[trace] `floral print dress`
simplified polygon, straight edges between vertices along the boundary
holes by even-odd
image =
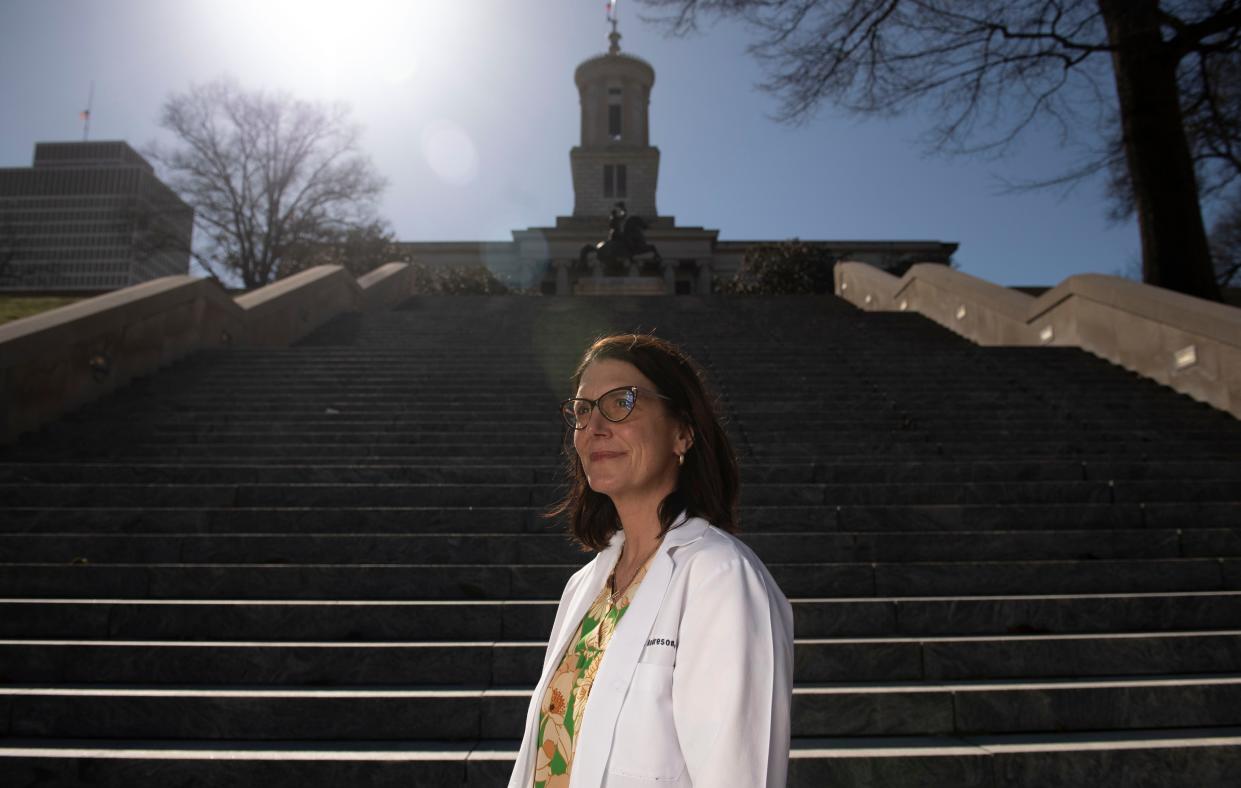
[[[575,746],[581,726],[588,697],[605,650],[649,566],[649,558],[614,605],[609,603],[609,583],[604,586],[584,616],[549,684],[540,710],[534,780],[534,788],[568,788]]]

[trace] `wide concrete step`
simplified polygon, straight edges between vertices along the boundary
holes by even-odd
[[[564,533],[563,527],[541,517],[541,506],[482,507],[320,506],[248,507],[132,507],[26,507],[6,509],[0,521],[0,533],[63,531],[104,533],[304,533],[309,523],[320,532],[406,533],[410,532],[493,533],[501,532]],[[991,505],[987,504],[815,506],[742,506],[741,517],[744,533],[797,532],[873,532],[1100,529],[1104,530],[1234,528],[1241,520],[1241,501],[1204,503],[1078,504]]]
[[[528,462],[521,465],[486,463],[446,467],[438,464],[413,465],[404,463],[359,464],[299,462],[255,464],[250,458],[238,457],[233,462],[187,465],[178,463],[88,462],[0,463],[0,483],[239,483],[374,482],[509,484],[538,482],[555,484],[565,476],[561,462]],[[1241,462],[1183,462],[1149,463],[1100,460],[1084,461],[1060,460],[1040,461],[979,461],[823,463],[819,462],[746,464],[741,467],[742,483],[798,483],[857,484],[904,482],[942,482],[1166,480],[1241,480]]]
[[[507,386],[496,386],[496,380],[520,381],[530,375],[530,369],[483,369],[445,373],[441,384],[414,383],[373,386],[341,384],[351,376],[366,376],[366,371],[337,370],[334,381],[302,382],[300,370],[274,371],[246,385],[218,385],[211,381],[175,380],[157,390],[137,384],[123,393],[133,401],[149,400],[159,411],[229,412],[227,396],[245,405],[245,410],[288,404],[291,411],[310,411],[341,403],[346,411],[399,411],[403,397],[407,415],[410,401],[445,407],[449,412],[468,413],[471,402],[491,411],[532,414],[531,408],[554,409],[560,400],[572,395],[567,376],[563,387],[514,385],[514,398],[507,398]],[[718,387],[726,399],[726,408],[742,417],[775,414],[797,416],[804,413],[812,418],[858,411],[863,419],[890,412],[951,415],[953,408],[978,408],[988,419],[993,412],[1011,411],[1019,421],[1033,422],[1040,414],[1053,423],[1079,419],[1119,423],[1119,417],[1167,405],[1166,391],[1136,396],[1129,386],[1116,387],[1113,394],[1085,387],[1060,398],[1037,397],[1026,391],[1005,391],[990,387],[947,389],[908,384],[888,392],[877,389],[867,390],[854,380],[831,388],[814,382],[801,382],[808,390],[791,394],[786,385],[777,388],[727,384]],[[1205,421],[1217,421],[1206,412],[1172,407],[1146,423],[1129,425],[1136,430],[1178,421],[1203,429]],[[782,371],[732,371],[729,376],[787,378]],[[906,374],[917,376],[918,370],[906,370]],[[462,398],[461,391],[470,391],[469,398]]]
[[[1006,465],[995,472],[980,471],[973,479],[1014,478],[995,475],[1019,463],[1091,463],[1131,462],[1134,471],[1093,472],[1089,478],[1117,479],[1164,478],[1230,478],[1231,468],[1202,474],[1165,472],[1153,467],[1151,442],[1100,441],[1083,443],[1076,435],[1053,440],[1045,432],[1019,452],[1007,446],[960,442],[910,434],[898,439],[872,439],[840,432],[833,443],[814,448],[802,441],[790,441],[798,453],[781,455],[776,444],[750,441],[732,434],[741,466],[786,464],[848,466],[872,466],[885,460],[927,467],[939,463],[979,466],[991,461]],[[285,457],[283,464],[355,465],[369,456],[390,456],[389,464],[425,465],[440,462],[442,458],[473,457],[469,464],[480,465],[512,464],[520,456],[522,463],[537,466],[554,464],[562,458],[561,444],[549,451],[545,441],[520,449],[517,442],[441,442],[424,439],[401,442],[330,443],[302,441],[293,433],[251,439],[252,453],[245,452],[245,439],[168,442],[148,442],[140,432],[131,430],[129,442],[119,443],[123,435],[111,434],[76,445],[73,457],[88,462],[129,460],[141,464],[166,464],[207,457],[217,465],[271,463],[273,458]],[[1226,446],[1215,444],[1178,445],[1162,456],[1168,462],[1206,461],[1223,464],[1234,461]],[[67,446],[46,445],[22,454],[22,462],[48,464],[63,460]],[[815,481],[834,481],[829,471]],[[953,470],[927,472],[954,475]],[[1081,472],[1064,478],[1082,479]],[[865,467],[853,473],[865,474]],[[942,478],[931,474],[927,480]]]
[[[50,686],[0,686],[0,707],[8,707],[9,717],[1,736],[42,738],[117,738],[305,740],[499,739],[521,730],[531,690],[522,688],[366,688]],[[793,690],[792,731],[796,737],[995,734],[1241,725],[1241,675],[918,682],[870,682],[800,685]]]
[[[504,397],[477,399],[461,396],[461,383],[441,390],[401,387],[369,392],[331,390],[321,386],[302,392],[287,389],[274,394],[275,382],[264,393],[243,393],[227,387],[215,392],[196,390],[193,399],[175,394],[133,396],[127,408],[95,409],[92,421],[113,420],[140,405],[147,406],[132,416],[145,426],[188,434],[230,427],[265,433],[273,430],[260,424],[259,415],[270,415],[275,424],[297,430],[346,426],[358,428],[382,424],[414,429],[435,417],[472,423],[495,423],[509,430],[525,424],[557,425],[559,403],[573,391],[506,392]],[[1030,434],[1045,428],[1058,433],[1078,430],[1094,441],[1120,435],[1206,438],[1211,427],[1220,427],[1216,438],[1237,438],[1238,430],[1226,424],[1177,414],[1138,422],[1126,411],[1091,410],[1089,401],[1070,412],[1031,407],[1021,399],[971,402],[935,400],[885,405],[869,399],[835,399],[818,397],[750,407],[745,402],[771,400],[769,393],[737,391],[722,404],[726,414],[755,431],[780,437],[802,428],[814,433],[861,433],[875,429],[960,434],[959,413],[968,408],[976,414],[972,429]],[[89,429],[84,413],[69,422]]]
[[[366,409],[323,406],[320,398],[309,396],[289,401],[278,413],[257,413],[250,406],[263,407],[265,400],[247,401],[241,409],[234,400],[186,400],[179,391],[154,392],[128,388],[121,399],[103,400],[67,417],[65,422],[87,427],[93,421],[128,417],[186,430],[218,424],[235,424],[260,429],[268,417],[276,425],[296,426],[304,422],[347,424],[373,422],[420,424],[446,414],[469,415],[468,423],[546,422],[550,410],[573,392],[566,390],[531,390],[518,398],[492,402],[484,411],[471,412],[464,402],[446,397],[433,412],[411,409],[397,397],[385,399],[381,408],[373,400]],[[792,401],[783,396],[776,398],[731,390],[723,405],[730,417],[764,429],[788,429],[791,416],[817,431],[902,426],[911,419],[915,424],[958,426],[961,403],[940,397],[916,400],[877,400],[873,393],[849,392]],[[978,406],[978,416],[990,422],[1017,426],[1071,424],[1091,433],[1110,430],[1172,432],[1184,429],[1200,432],[1207,426],[1217,426],[1225,435],[1237,432],[1226,414],[1210,414],[1197,411],[1144,412],[1139,423],[1133,416],[1144,409],[1091,400],[1088,395],[1060,403],[1042,403],[1035,411],[1028,400],[989,398]],[[203,385],[183,380],[182,387],[197,392]],[[218,393],[222,396],[237,397],[232,387]],[[134,414],[134,401],[142,401],[143,411]],[[453,382],[452,391],[460,392],[460,380]],[[487,372],[488,378],[494,380],[494,371]]]
[[[186,459],[249,456],[253,458],[273,457],[294,458],[327,458],[334,462],[351,461],[356,457],[383,456],[406,458],[420,458],[418,464],[453,462],[461,462],[474,465],[490,462],[547,464],[558,456],[560,447],[549,449],[547,445],[497,441],[478,444],[417,442],[412,444],[387,442],[305,443],[282,439],[277,442],[220,442],[189,444],[132,442],[124,444],[123,449],[114,444],[83,445],[76,447],[75,456],[127,459],[157,458],[162,461],[180,462]],[[63,457],[64,449],[52,447],[42,452],[31,450],[32,458],[51,459]]]
[[[561,450],[549,451],[545,445],[498,442],[473,445],[422,442],[406,443],[359,441],[340,443],[305,443],[285,438],[271,442],[218,442],[191,444],[128,442],[118,445],[119,434],[97,443],[73,445],[74,457],[126,460],[176,462],[208,460],[218,462],[243,455],[254,461],[277,457],[289,461],[312,459],[330,462],[356,462],[359,458],[388,457],[390,462],[421,464],[450,462],[470,464],[519,463],[545,464],[558,458]],[[796,444],[796,462],[871,463],[884,459],[913,462],[946,461],[980,462],[991,461],[1009,462],[1018,460],[1083,461],[1128,458],[1150,463],[1152,452],[1168,459],[1185,458],[1231,461],[1237,453],[1209,446],[1172,446],[1167,454],[1160,454],[1147,444],[1129,446],[1116,443],[1084,444],[1077,441],[1037,442],[1018,448],[1010,444],[986,445],[919,440],[902,442],[885,439],[841,439],[840,435],[829,445]],[[739,457],[765,463],[790,461],[790,450],[783,453],[778,445],[762,445],[757,452],[746,442],[736,446]],[[22,454],[22,461],[54,461],[63,459],[69,446],[43,446]]]
[[[952,786],[956,788],[1005,788],[1016,785],[1089,785],[1098,788],[1128,788],[1145,785],[1167,788],[1233,788],[1241,762],[1241,728],[1221,727],[978,736],[801,738],[791,740],[788,788],[861,788],[865,786]],[[313,747],[298,741],[257,742],[208,740],[40,739],[0,739],[0,769],[20,786],[49,781],[65,788],[91,787],[128,788],[137,785],[263,785],[269,788],[318,788],[322,786],[365,785],[381,788],[415,785],[467,786],[471,788],[500,788],[507,784],[519,743],[511,740],[328,742]]]
[[[103,599],[0,598],[0,638],[21,639],[155,640],[370,641],[483,640],[490,641],[543,640],[552,629],[556,600],[335,600],[327,601],[283,600]],[[1241,591],[1129,594],[987,596],[981,597],[908,597],[863,599],[793,598],[794,630],[800,638],[847,637],[909,637],[987,635],[1102,633],[1241,629]]]
[[[515,741],[446,740],[369,742],[343,741],[312,743],[301,741],[144,740],[0,738],[0,772],[16,786],[54,785],[58,788],[133,788],[137,786],[265,786],[269,788],[322,788],[365,785],[374,788],[405,788],[409,786],[468,786],[472,788],[501,788],[507,784],[519,744]]]
[[[48,427],[46,435],[64,435],[69,431],[87,439],[104,438],[123,421],[148,434],[191,438],[218,432],[238,432],[263,436],[279,432],[377,431],[389,427],[411,433],[449,424],[496,425],[496,432],[523,431],[559,433],[565,429],[557,412],[562,393],[524,402],[505,399],[492,406],[481,406],[459,397],[435,403],[415,394],[398,394],[387,400],[360,402],[338,398],[236,401],[212,411],[197,403],[164,399],[113,404],[108,411],[90,410]],[[1234,443],[1241,439],[1241,428],[1192,419],[1153,423],[1138,420],[1131,414],[1070,420],[1049,414],[1023,419],[990,414],[995,405],[961,406],[958,402],[930,410],[876,409],[873,403],[841,404],[834,418],[800,421],[806,408],[823,408],[823,403],[802,403],[788,411],[737,413],[728,402],[722,406],[730,424],[742,426],[751,438],[780,442],[804,433],[818,437],[834,436],[857,440],[906,440],[929,437],[944,440],[1013,436],[1034,440],[1040,435],[1105,444],[1166,442],[1174,448]],[[978,412],[967,432],[953,421],[962,412]],[[222,391],[218,396],[224,402],[232,394]],[[124,397],[124,389],[113,396]]]
[[[869,392],[881,403],[914,393],[931,400],[949,397],[1044,400],[1058,404],[1076,394],[1095,401],[1110,401],[1121,407],[1168,397],[1152,383],[1132,373],[1117,377],[1083,368],[1069,369],[1010,361],[1010,380],[992,380],[967,358],[940,352],[932,359],[917,360],[907,349],[903,357],[876,347],[864,366],[853,370],[833,358],[811,361],[779,353],[764,361],[742,354],[730,359],[711,354],[699,357],[700,363],[713,371],[721,389],[769,393],[779,400],[845,397],[852,399]],[[146,377],[135,385],[136,390],[192,395],[196,392],[234,386],[257,390],[288,375],[292,388],[309,390],[311,383],[355,392],[402,385],[450,388],[456,381],[503,380],[518,390],[558,390],[567,383],[578,358],[506,358],[474,348],[459,348],[457,358],[420,358],[416,355],[369,356],[360,348],[356,357],[328,356],[314,359],[296,349],[247,362],[219,357],[192,360],[179,370],[181,378]],[[1062,375],[1069,380],[1050,382],[1031,380],[1041,374]],[[1170,407],[1171,412],[1193,412],[1192,400]],[[545,367],[563,374],[545,375]]]
[[[582,557],[581,549],[563,534],[468,533],[427,533],[412,522],[407,533],[383,533],[311,531],[292,534],[217,533],[105,534],[73,532],[0,533],[0,562],[185,563],[369,563],[504,564],[573,563]],[[741,536],[765,563],[925,562],[929,561],[1176,558],[1181,557],[1241,557],[1241,527],[1230,529],[1035,530],[1009,531],[778,533],[745,534]]]
[[[1241,452],[1241,441],[1167,442],[1163,444],[1153,439],[1100,441],[1083,440],[1079,434],[1058,437],[1040,433],[1032,436],[996,435],[904,440],[892,435],[878,436],[866,443],[851,440],[825,442],[825,438],[814,442],[803,439],[784,442],[766,441],[762,435],[750,435],[748,450],[759,460],[824,459],[846,456],[892,456],[918,458],[972,459],[993,458],[1007,459],[1037,457],[1057,459],[1132,458],[1153,461],[1158,457],[1231,461]]]
[[[256,685],[307,686],[430,685],[458,686],[533,685],[540,675],[546,642],[535,641],[312,642],[64,640],[0,639],[0,683],[22,684]],[[1122,633],[1118,634],[909,638],[797,639],[795,647],[795,682],[931,681],[1030,678],[1229,673],[1241,665],[1241,630],[1208,632]]]
[[[481,484],[423,483],[235,483],[231,484],[123,483],[96,484],[12,482],[0,484],[0,498],[15,507],[120,506],[135,504],[146,506],[341,506],[364,501],[371,506],[503,506],[548,505],[565,490],[559,483]],[[785,504],[818,505],[971,504],[1100,503],[1130,503],[1164,501],[1237,501],[1236,482],[1229,480],[1158,480],[1154,481],[1099,481],[828,484],[749,484],[742,490],[742,503],[751,506]]]
[[[526,444],[544,449],[546,458],[552,458],[564,439],[564,426],[549,418],[546,428],[526,431],[506,430],[498,436],[486,436],[453,430],[450,419],[433,428],[418,430],[403,428],[384,428],[369,430],[344,429],[338,426],[321,430],[299,430],[295,433],[273,435],[273,441],[278,443],[329,444],[357,441],[373,444],[427,444],[439,446],[484,446],[512,444]],[[263,437],[242,429],[232,429],[185,435],[173,433],[155,432],[144,435],[144,443],[155,446],[161,443],[182,444],[192,443],[223,444],[246,442],[261,442]]]
[[[927,735],[1022,733],[1235,725],[1231,720],[1241,716],[1241,676],[1229,675],[1209,677],[1035,679],[916,683],[888,682],[799,686],[794,688],[793,717],[794,736]]]
[[[488,363],[505,372],[530,372],[533,366],[576,365],[582,350],[549,354],[532,353],[518,341],[483,347],[467,342],[443,341],[432,354],[413,347],[406,352],[393,352],[360,345],[331,352],[325,349],[318,352],[303,348],[280,348],[267,353],[244,355],[248,351],[236,348],[223,355],[205,352],[182,362],[185,374],[215,379],[210,373],[268,375],[274,367],[299,370],[309,376],[329,376],[336,369],[364,371],[377,378],[402,377],[421,380],[441,378],[451,379],[463,371],[486,371]],[[866,371],[865,379],[855,380],[856,388],[916,387],[938,390],[987,389],[989,376],[979,373],[979,359],[994,355],[989,352],[977,354],[977,347],[960,346],[961,353],[941,347],[934,358],[920,357],[907,348],[887,346],[877,342],[863,364],[853,365]],[[828,347],[815,359],[789,352],[767,337],[767,345],[731,346],[721,355],[697,340],[691,343],[704,352],[701,362],[731,372],[750,370],[779,374],[786,380],[819,382],[829,387],[841,387],[846,378],[840,374],[841,355]],[[1000,366],[1006,382],[1035,383],[1039,375],[1052,371],[1074,375],[1069,384],[1094,390],[1132,390],[1141,377],[1125,370],[1108,369],[1088,355],[1084,362],[1058,363],[1044,356],[1006,356]],[[924,377],[901,377],[907,369],[930,373],[939,370],[946,373],[940,381],[929,381]],[[746,382],[756,385],[778,385],[769,377]],[[537,376],[528,374],[515,380],[527,384]],[[805,389],[784,387],[784,391],[795,395]],[[1138,388],[1138,394],[1149,394],[1155,387]]]
[[[438,464],[413,465],[389,463],[377,464],[257,463],[243,459],[236,463],[187,464],[166,462],[155,463],[113,462],[74,463],[0,463],[0,483],[87,484],[229,484],[374,483],[522,484],[559,482],[564,476],[564,469],[553,462],[523,462],[519,464],[475,464],[446,466]],[[787,471],[809,477],[813,466],[787,466]]]
[[[1219,425],[1226,433],[1232,431],[1226,414],[1217,414],[1218,419],[1195,410],[1151,413],[1138,424],[1126,410],[1108,408],[1082,411],[1081,403],[1089,407],[1093,401],[1078,399],[1071,408],[1068,403],[1047,404],[1034,412],[1027,401],[992,400],[980,415],[991,421],[1013,424],[1048,423],[1072,423],[1089,432],[1108,429],[1170,430],[1184,428],[1200,431],[1206,426]],[[876,399],[873,393],[851,390],[808,398],[822,407],[795,414],[800,422],[821,429],[851,429],[858,425],[899,424],[906,416],[930,424],[952,424],[957,404],[942,398],[904,401]],[[127,397],[142,399],[149,409],[133,415],[122,401],[104,400],[66,418],[72,423],[86,424],[91,420],[82,418],[88,411],[94,418],[135,415],[147,421],[158,418],[160,424],[188,429],[226,422],[260,428],[264,420],[259,414],[217,402],[202,402],[201,408],[190,408],[181,402],[182,391],[157,392],[136,388],[127,390]],[[274,417],[274,423],[292,425],[305,422],[347,423],[377,421],[418,424],[440,416],[438,411],[430,413],[395,407],[382,410],[338,410],[329,414],[321,407],[294,403]],[[521,397],[474,414],[472,421],[506,423],[510,420],[546,421],[546,410],[573,393],[567,389],[532,388],[522,392]],[[784,396],[774,401],[746,398],[746,392],[730,386],[727,400],[722,403],[731,416],[762,427],[788,428],[791,411]],[[180,380],[179,390],[199,390],[203,383]],[[465,413],[460,403],[447,403],[454,413]],[[460,382],[454,381],[449,387],[460,392]],[[539,409],[521,413],[532,406]]]
[[[381,564],[213,564],[151,563],[139,564],[0,562],[0,596],[63,598],[99,596],[127,598],[354,599],[538,599],[557,597],[578,564],[491,565]],[[1078,593],[1115,593],[1226,590],[1241,590],[1241,558],[1182,558],[1172,559],[861,563],[770,564],[769,570],[786,595],[848,597]]]

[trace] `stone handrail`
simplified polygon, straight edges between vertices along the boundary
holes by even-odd
[[[413,291],[413,270],[408,263],[392,262],[379,267],[357,279],[357,283],[361,290],[363,302],[362,306],[364,311],[380,311],[392,308],[410,296]]]
[[[317,266],[233,299],[216,281],[184,275],[164,277],[0,325],[0,444],[13,443],[21,433],[34,430],[63,414],[200,349],[224,347],[275,347],[291,345],[342,312],[390,308],[410,295],[411,279],[408,263],[390,263],[356,280],[341,266]]]
[[[900,279],[866,263],[840,262],[834,270],[836,294],[866,311],[915,311],[981,345],[1060,345],[1077,347],[1241,418],[1241,309],[1110,276],[1091,274],[1074,275],[1037,298],[936,264],[916,264]]]
[[[235,300],[238,307],[244,311],[246,328],[244,341],[247,346],[287,347],[342,312],[355,311],[361,307],[361,290],[357,281],[342,267],[325,265],[315,267],[239,296]]]

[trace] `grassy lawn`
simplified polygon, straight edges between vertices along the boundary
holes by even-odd
[[[79,301],[84,299],[80,297],[67,296],[63,297],[38,297],[11,295],[0,295],[0,324],[5,323]]]

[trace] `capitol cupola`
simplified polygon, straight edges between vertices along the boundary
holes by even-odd
[[[660,151],[649,144],[649,101],[655,76],[653,68],[645,60],[620,52],[620,36],[613,16],[609,52],[584,61],[574,71],[581,106],[581,142],[570,153],[575,200],[573,215],[580,218],[605,217],[616,202],[624,200],[629,213],[652,218],[657,215],[655,197]]]

